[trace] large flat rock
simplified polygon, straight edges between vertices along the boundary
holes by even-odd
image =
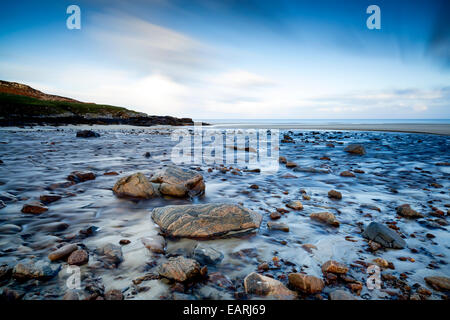
[[[172,237],[201,238],[214,238],[240,235],[254,230],[259,228],[262,219],[261,215],[241,206],[232,204],[199,204],[197,205],[178,205],[155,208],[152,212],[152,218],[160,227],[163,233]]]

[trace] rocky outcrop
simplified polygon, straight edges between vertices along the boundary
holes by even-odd
[[[290,290],[279,281],[269,277],[261,275],[257,273],[253,272],[247,276],[244,280],[244,286],[246,294],[253,294],[259,296],[263,296],[272,299],[287,300],[291,300],[296,298],[296,293]]]
[[[195,171],[172,166],[166,167],[154,173],[150,180],[151,182],[160,184],[159,188],[160,194],[177,197],[196,196],[203,194],[205,191],[205,186],[202,175]]]
[[[152,214],[152,218],[160,227],[162,232],[168,236],[173,237],[200,238],[213,238],[240,235],[252,231],[259,228],[262,219],[261,215],[243,207],[238,205],[228,204],[200,204],[196,205],[181,205],[161,207],[153,209]]]
[[[393,230],[379,223],[375,222],[371,222],[365,229],[362,235],[366,238],[374,241],[380,244],[385,247],[390,248],[403,249],[406,245],[405,240],[400,237],[400,235]]]
[[[152,185],[146,176],[139,172],[128,176],[124,177],[118,180],[112,189],[115,195],[119,197],[123,197],[140,198],[147,199],[151,198],[155,195],[155,191]]]

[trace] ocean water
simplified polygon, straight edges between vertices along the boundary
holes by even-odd
[[[256,124],[274,125],[278,124],[283,125],[295,124],[296,125],[306,125],[349,124],[355,125],[356,124],[363,124],[367,125],[372,124],[450,124],[450,119],[195,119],[195,121],[213,124],[247,124],[258,125]]]

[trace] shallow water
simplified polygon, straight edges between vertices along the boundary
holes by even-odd
[[[170,283],[165,280],[148,280],[135,287],[131,281],[148,273],[155,273],[158,266],[166,260],[168,255],[182,254],[188,256],[195,245],[195,240],[168,240],[166,257],[150,253],[140,242],[140,238],[158,234],[158,228],[150,219],[150,211],[155,207],[171,204],[226,202],[240,203],[264,216],[258,233],[239,238],[209,240],[205,242],[224,254],[224,260],[218,265],[208,267],[210,273],[218,271],[230,278],[236,289],[227,290],[207,281],[195,284],[177,297],[199,299],[235,299],[235,292],[241,292],[243,279],[263,262],[271,262],[271,268],[267,273],[287,284],[286,275],[294,270],[321,277],[321,265],[330,258],[350,266],[349,274],[363,283],[362,297],[366,299],[394,299],[384,290],[368,290],[365,284],[368,274],[355,261],[371,262],[375,257],[381,257],[395,264],[395,269],[382,271],[397,276],[405,273],[407,285],[419,284],[427,288],[423,278],[430,275],[450,276],[448,257],[450,253],[450,238],[447,225],[432,229],[422,223],[432,218],[430,204],[448,214],[450,167],[436,166],[436,162],[450,162],[449,136],[399,133],[292,130],[289,134],[297,143],[280,144],[279,154],[303,167],[328,169],[330,173],[296,172],[281,165],[275,174],[242,172],[238,175],[223,173],[214,165],[196,164],[184,167],[200,168],[206,184],[205,196],[194,199],[157,199],[134,201],[116,198],[110,189],[120,177],[139,171],[149,175],[155,170],[170,163],[171,148],[176,144],[170,137],[171,129],[161,128],[93,127],[102,137],[91,139],[75,138],[76,128],[1,129],[0,137],[0,192],[7,192],[17,197],[17,201],[8,201],[6,207],[0,210],[0,262],[12,265],[28,257],[45,261],[49,252],[61,242],[69,242],[81,230],[91,226],[100,228],[95,235],[74,242],[84,244],[90,253],[89,264],[82,267],[82,284],[95,278],[107,289],[121,289],[127,299],[174,299]],[[362,227],[372,221],[385,222],[394,221],[408,243],[407,248],[400,250],[379,250],[374,253],[367,250],[367,242],[360,234]],[[57,277],[48,281],[30,281],[20,284],[12,280],[4,281],[0,286],[27,291],[24,299],[60,299],[66,291],[66,263],[61,263],[62,269]],[[97,179],[54,190],[64,198],[48,205],[49,210],[39,215],[21,214],[23,204],[49,192],[46,188],[55,183],[64,182],[69,174],[75,170],[95,172]],[[101,268],[94,250],[106,243],[118,244],[120,239],[130,239],[131,243],[122,247],[125,260],[115,269]],[[290,232],[272,231],[267,228],[270,213],[285,206],[290,200],[300,200],[305,208],[301,211],[290,210],[278,220],[289,225]],[[311,221],[309,213],[331,211],[341,223],[338,229]],[[395,208],[405,203],[426,216],[422,219],[412,220],[396,217]],[[343,149],[347,143],[363,143],[368,153],[362,157],[348,155]],[[352,178],[338,176],[341,171],[356,169],[366,171]],[[327,198],[330,189],[340,190],[344,198],[338,201]],[[318,248],[309,252],[302,248],[301,244],[313,244]],[[117,171],[120,176],[104,176],[106,171]],[[302,188],[310,196],[311,200],[302,200]],[[336,286],[327,286],[323,294],[324,298]],[[399,257],[412,257],[416,262],[400,261]],[[440,292],[433,291],[432,299],[441,299]],[[239,257],[232,253],[251,248]],[[430,183],[440,183],[442,188],[430,187]],[[381,212],[370,209],[368,205],[379,207]],[[397,290],[385,283],[383,289]],[[335,148],[326,147],[328,142],[334,142]],[[253,184],[260,186],[257,190],[248,188]],[[330,157],[331,161],[319,160],[324,156]],[[282,178],[289,173],[296,178]],[[7,225],[19,226],[22,230],[17,230]],[[143,155],[150,151],[150,159]],[[429,240],[427,233],[436,237]]]

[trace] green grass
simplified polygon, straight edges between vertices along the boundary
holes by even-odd
[[[23,116],[27,117],[46,116],[55,116],[70,112],[82,117],[87,114],[92,114],[100,116],[110,114],[114,117],[120,117],[126,115],[138,115],[138,113],[125,108],[107,105],[99,105],[91,103],[80,103],[60,101],[44,101],[29,97],[5,93],[0,93],[0,117],[9,118],[13,116]]]

